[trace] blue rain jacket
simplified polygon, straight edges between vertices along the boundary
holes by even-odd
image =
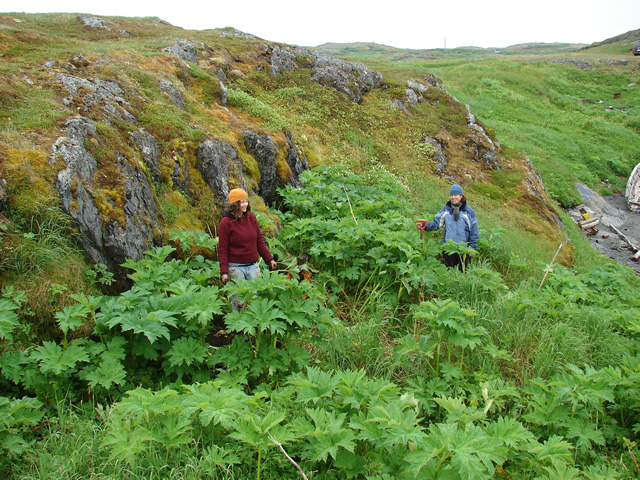
[[[434,231],[444,227],[443,234],[443,243],[450,239],[456,243],[467,243],[471,248],[476,249],[478,244],[479,236],[479,232],[476,214],[472,208],[463,202],[460,208],[458,221],[455,221],[452,211],[450,200],[436,215],[433,221],[427,222],[426,231]]]

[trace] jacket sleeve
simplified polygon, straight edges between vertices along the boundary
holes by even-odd
[[[469,239],[469,246],[474,249],[477,249],[479,237],[479,229],[476,215],[474,209],[469,209],[470,226]]]
[[[268,264],[272,259],[273,261],[273,257],[269,251],[258,223],[257,218],[253,215],[253,221],[255,225],[256,233],[256,243],[257,250],[259,254],[264,260]]]
[[[447,211],[446,206],[445,206],[437,213],[433,220],[427,223],[426,230],[429,231],[433,231],[437,230],[442,227],[444,220],[444,215],[445,215]]]
[[[229,242],[229,222],[223,217],[219,224],[218,229],[219,243],[218,241],[217,251],[218,259],[220,266],[220,274],[228,274],[228,264]]]

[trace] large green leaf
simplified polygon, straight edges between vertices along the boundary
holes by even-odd
[[[79,345],[73,344],[64,350],[58,345],[53,342],[46,341],[31,354],[31,358],[39,362],[40,368],[43,373],[51,372],[57,376],[68,370],[75,368],[78,362],[89,362],[89,356],[85,347]]]

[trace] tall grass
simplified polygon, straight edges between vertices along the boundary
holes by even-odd
[[[19,276],[45,271],[55,267],[59,267],[61,262],[74,254],[78,253],[79,249],[71,242],[69,234],[72,229],[72,220],[58,207],[40,205],[36,206],[29,217],[19,220],[22,226],[21,231],[5,234],[4,246],[0,260],[0,268]]]

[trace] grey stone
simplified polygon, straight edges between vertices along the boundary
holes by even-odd
[[[74,97],[80,98],[84,106],[84,112],[88,112],[93,106],[98,105],[102,106],[104,111],[111,117],[131,123],[136,123],[136,118],[126,108],[130,104],[121,96],[125,93],[116,82],[98,79],[94,81],[68,74],[59,73],[56,77],[63,87]],[[66,98],[64,101],[67,105],[72,103],[73,98]]]
[[[238,153],[236,149],[223,140],[215,139],[210,139],[203,142],[197,150],[197,160],[196,167],[218,201],[225,202],[228,200],[229,188],[228,184],[230,173],[235,175],[239,180],[239,187],[246,189],[242,172],[242,164],[238,159]]]
[[[438,78],[431,74],[429,74],[424,77],[425,82],[429,85],[440,89],[446,92],[447,91],[445,86]]]
[[[300,174],[304,171],[309,169],[308,163],[304,157],[304,151],[302,158],[301,158],[293,141],[293,137],[291,133],[286,134],[288,145],[287,161],[292,173],[290,181],[288,183],[292,186],[298,188],[303,186],[299,178]]]
[[[164,79],[160,81],[160,87],[162,91],[168,94],[170,99],[176,106],[182,110],[186,109],[185,108],[185,99],[183,94],[177,86],[172,83]]]
[[[471,111],[469,105],[465,105],[468,113],[467,118],[468,125],[471,129],[472,133],[469,138],[469,143],[474,151],[474,160],[484,163],[491,169],[500,169],[500,165],[498,161],[496,144],[495,145],[482,126],[476,123],[476,117]]]
[[[0,212],[4,210],[6,202],[8,198],[7,189],[7,182],[4,178],[0,178]]]
[[[244,131],[244,144],[248,153],[254,157],[258,164],[261,176],[259,183],[259,194],[267,204],[273,204],[278,201],[279,197],[277,191],[277,187],[282,186],[278,181],[277,176],[276,162],[277,156],[277,148],[270,136],[265,134],[258,134],[248,129]]]
[[[331,86],[348,95],[354,103],[361,103],[364,94],[376,88],[380,88],[383,83],[383,79],[382,75],[371,70],[363,64],[358,62],[348,62],[338,58],[320,52],[310,51],[310,55],[315,61],[312,79],[321,84]]]
[[[141,128],[140,130],[129,133],[131,138],[137,146],[141,153],[144,163],[149,169],[153,178],[157,181],[160,181],[162,177],[159,164],[159,150],[157,140],[150,134]]]
[[[182,191],[185,195],[189,196],[189,186],[190,182],[189,163],[184,156],[182,151],[178,151],[176,155],[174,155],[174,169],[171,177],[174,189]]]
[[[407,88],[405,92],[407,98],[410,105],[415,106],[418,104],[419,98],[415,91],[411,88]]]
[[[99,29],[112,30],[106,24],[114,25],[114,22],[94,16],[79,16],[78,18],[82,21],[84,25],[93,28]]]
[[[428,86],[422,84],[418,82],[411,80],[410,79],[407,83],[408,88],[409,88],[415,91],[417,95],[421,96],[428,90]]]
[[[436,166],[434,172],[438,174],[443,172],[446,167],[448,163],[444,152],[442,143],[436,139],[428,136],[425,136],[422,141],[422,143],[427,143],[434,147],[436,151],[433,158]]]
[[[169,53],[174,56],[180,59],[194,63],[197,63],[197,54],[195,46],[190,42],[186,40],[178,39],[174,45],[163,48],[162,51]]]
[[[88,118],[78,117],[68,120],[66,135],[57,139],[53,146],[50,162],[55,165],[59,160],[64,161],[65,167],[57,173],[56,185],[64,211],[78,223],[82,234],[81,242],[93,262],[104,264],[115,273],[119,282],[126,282],[127,272],[120,266],[127,258],[140,259],[144,251],[152,246],[153,238],[153,227],[157,221],[157,211],[152,191],[145,174],[130,163],[127,158],[117,152],[116,156],[120,174],[117,180],[122,185],[126,198],[124,207],[125,221],[123,226],[116,220],[103,218],[98,209],[92,193],[95,187],[95,177],[98,172],[96,160],[85,147],[85,142],[93,138],[99,141],[95,126]]]
[[[254,40],[259,38],[255,36],[255,35],[247,33],[234,29],[230,30],[226,30],[222,32],[221,31],[220,38],[231,37],[247,39],[251,39]]]
[[[285,71],[291,72],[297,70],[297,60],[295,55],[289,49],[277,46],[267,46],[267,51],[272,73],[275,75],[283,73]]]

